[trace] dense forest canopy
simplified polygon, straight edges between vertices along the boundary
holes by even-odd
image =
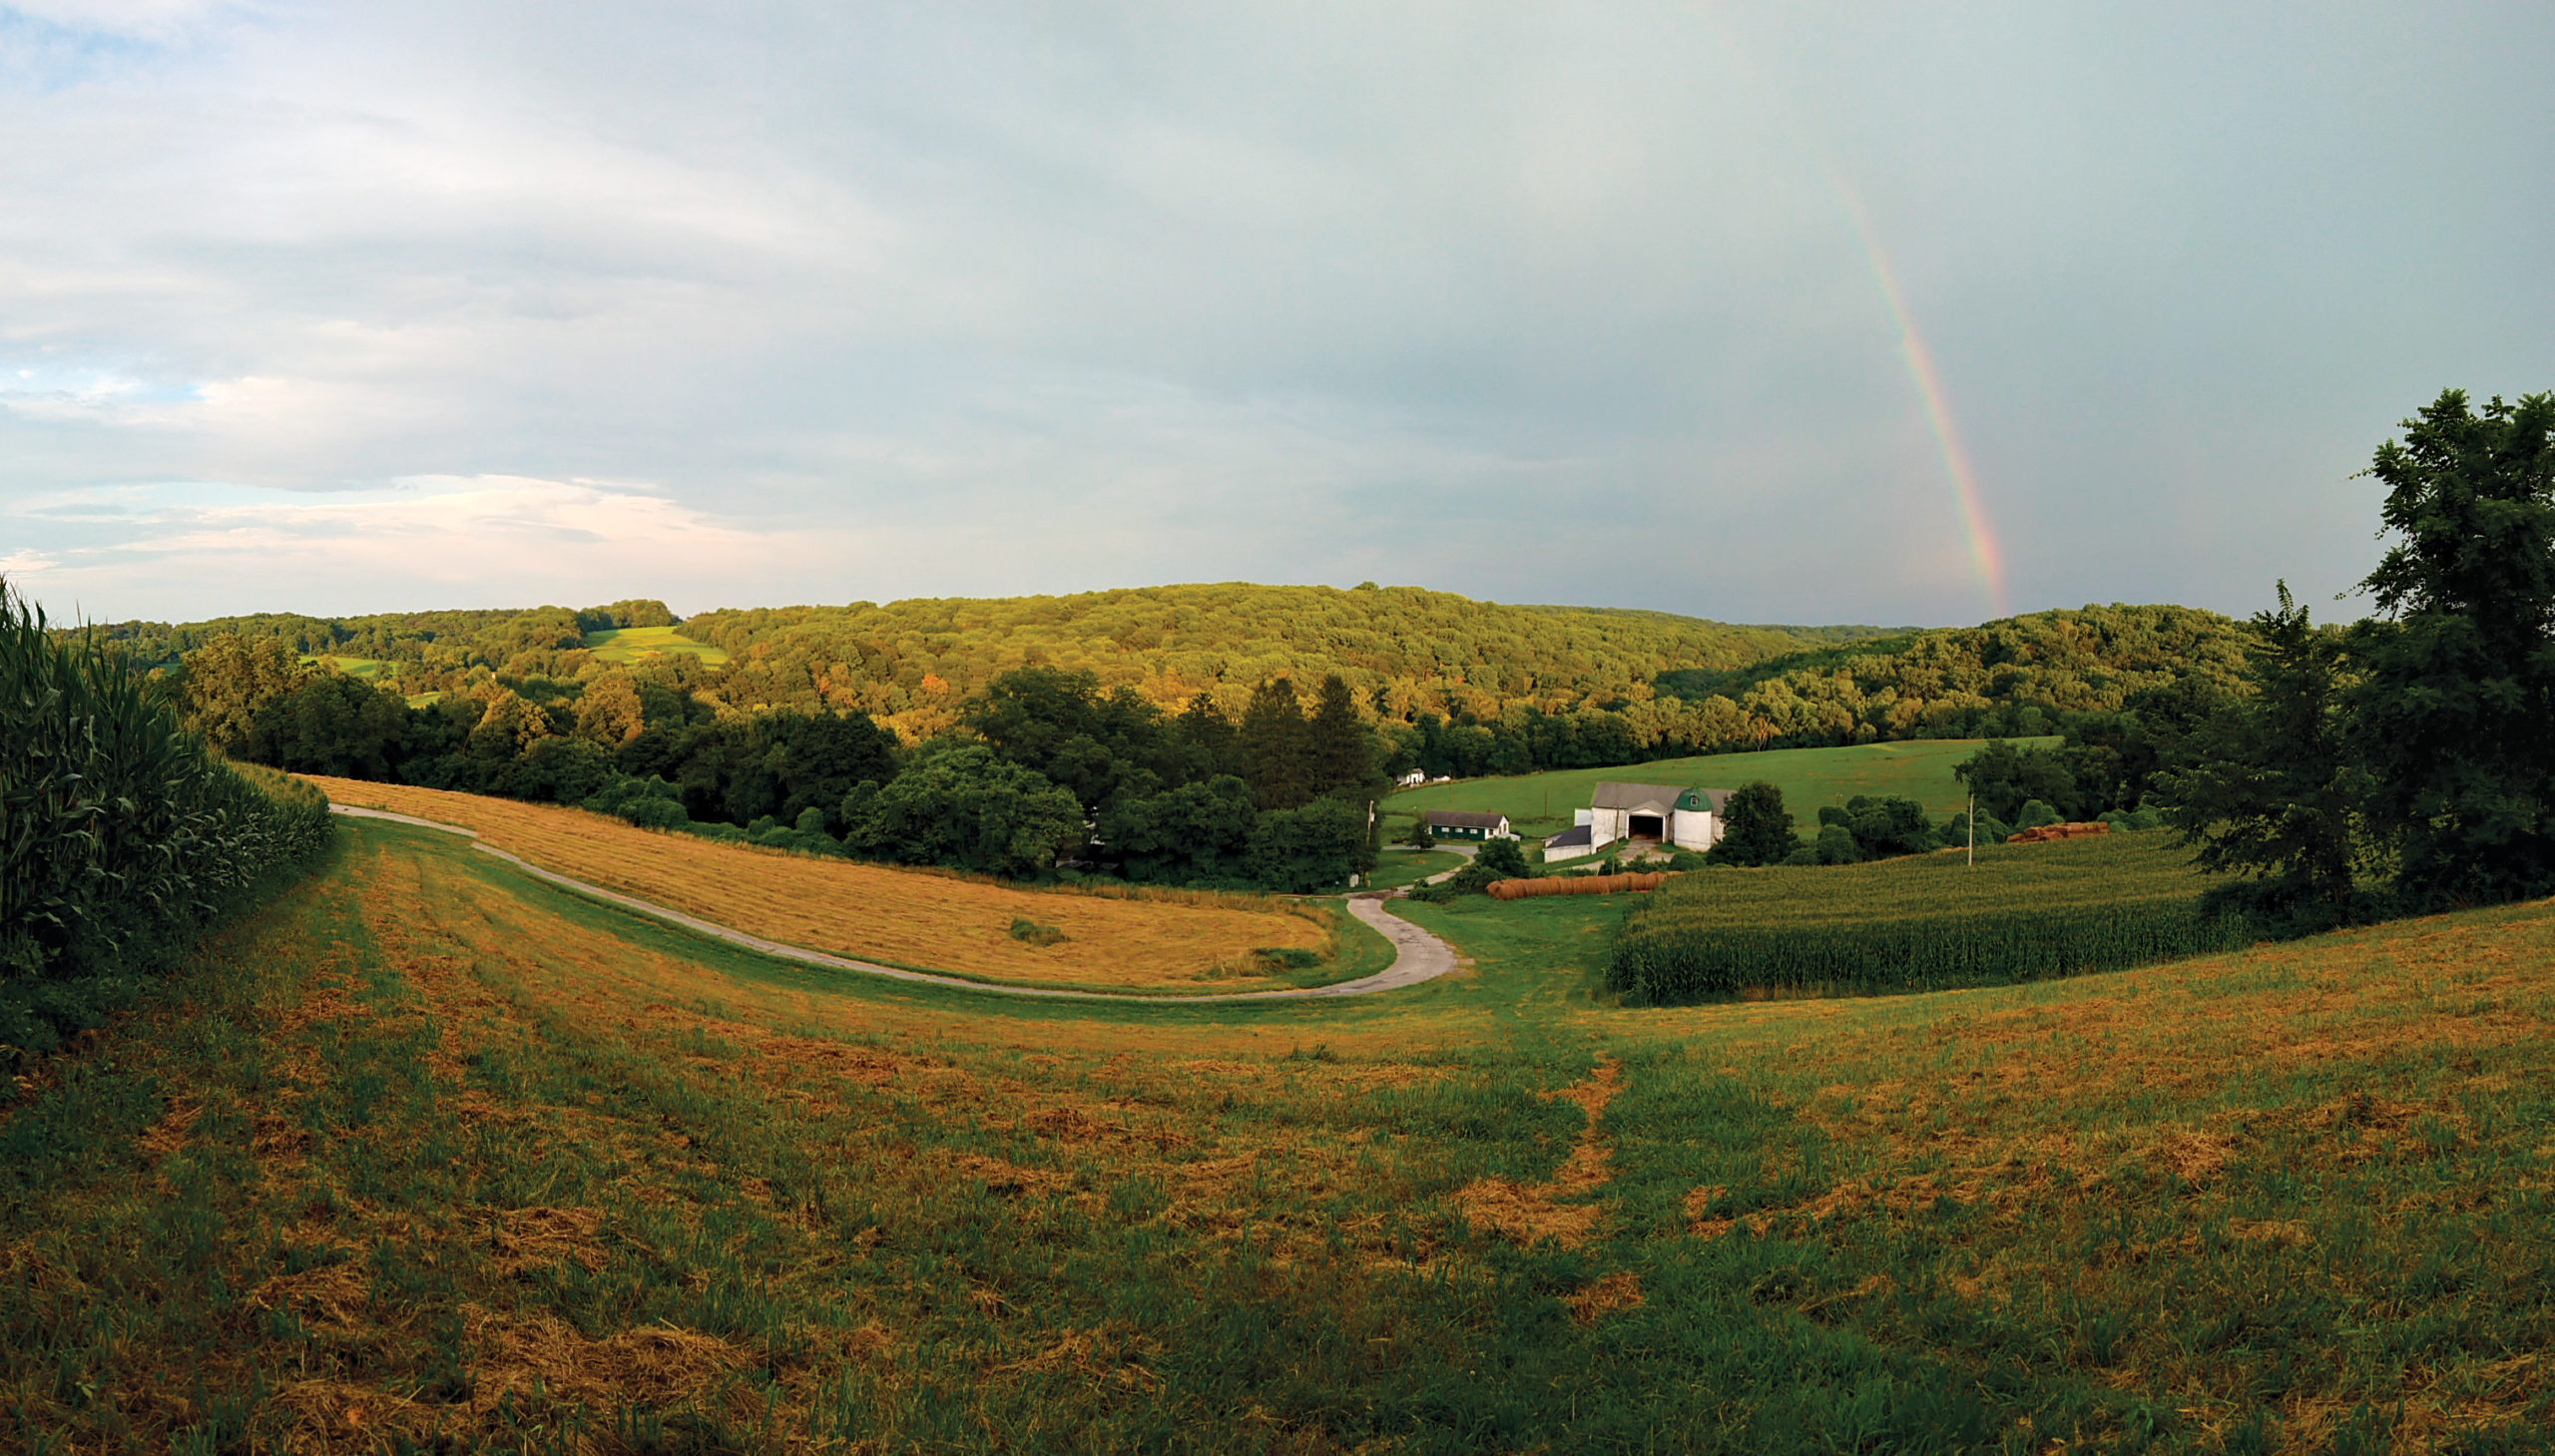
[[[1134,589],[1057,597],[914,600],[889,604],[713,612],[689,620],[686,635],[723,648],[739,660],[738,695],[772,705],[812,702],[923,728],[1012,669],[1040,666],[1093,674],[1105,688],[1128,687],[1152,702],[1177,709],[1203,693],[1229,714],[1240,715],[1261,683],[1284,677],[1309,686],[1335,673],[1376,716],[1407,722],[1422,714],[1493,719],[1514,705],[1558,712],[1648,698],[1659,674],[1690,667],[1733,668],[1820,640],[1785,628],[1739,627],[1653,612],[1503,605],[1414,588],[1275,587],[1232,583]]]
[[[1456,773],[1637,761],[1670,752],[2052,728],[2057,714],[2118,711],[2139,694],[2194,675],[2222,688],[2240,676],[2245,632],[2226,617],[2179,607],[2118,605],[2039,613],[1960,630],[1739,627],[1651,612],[1500,605],[1412,588],[1271,587],[1224,583],[1058,596],[708,612],[681,624],[684,635],[732,654],[724,668],[669,656],[639,670],[663,717],[667,695],[721,714],[783,710],[864,714],[910,744],[962,727],[973,704],[998,677],[1026,666],[1081,673],[1176,713],[1201,696],[1238,719],[1262,684],[1287,678],[1307,690],[1336,674],[1368,723],[1408,728],[1410,765]],[[505,690],[543,704],[573,699],[614,670],[582,647],[585,632],[677,622],[661,602],[634,600],[578,611],[557,607],[320,618],[270,614],[184,625],[118,623],[101,633],[164,665],[223,637],[278,641],[299,655],[381,662],[375,681],[414,699],[434,692],[484,703]],[[637,694],[613,678],[613,696],[636,704]]]

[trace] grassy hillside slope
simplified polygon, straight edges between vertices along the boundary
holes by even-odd
[[[2540,904],[2420,921],[2147,970],[1991,991],[1628,1013],[1588,996],[1617,904],[1577,899],[1415,908],[1477,960],[1475,974],[1360,1003],[1240,1009],[1037,1007],[829,976],[707,944],[535,883],[444,835],[349,824],[335,869],[213,944],[184,992],[0,1123],[0,1431],[16,1443],[289,1449],[1456,1451],[1628,1449],[2536,1449],[2555,1410],[2550,1188],[2555,1186],[2555,912]]]
[[[1088,892],[1068,888],[1032,889],[937,871],[804,856],[645,829],[584,810],[408,786],[310,775],[334,802],[389,810],[475,830],[483,841],[553,871],[772,940],[903,967],[1015,984],[1124,992],[1199,992],[1268,989],[1300,983],[1270,971],[1258,950],[1300,949],[1322,957],[1321,981],[1381,968],[1366,962],[1374,933],[1327,909],[1271,897],[1163,890]],[[1056,936],[1025,940],[1012,932],[1024,920]]]
[[[1814,832],[1820,805],[1841,805],[1857,794],[1914,798],[1940,816],[1966,807],[1966,788],[1952,773],[1953,767],[1979,750],[1984,739],[1921,739],[1837,747],[1777,749],[1658,760],[1624,767],[1558,770],[1525,775],[1468,779],[1398,791],[1383,802],[1385,813],[1414,814],[1431,808],[1502,812],[1524,833],[1548,834],[1571,826],[1573,809],[1589,807],[1596,783],[1611,779],[1684,786],[1732,788],[1760,778],[1776,783],[1803,833]],[[2051,738],[2020,741],[2057,742]]]

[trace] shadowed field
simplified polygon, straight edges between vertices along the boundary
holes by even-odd
[[[2541,904],[2417,922],[2100,977],[1969,992],[1627,1011],[1591,995],[1621,905],[1603,897],[1410,907],[1478,961],[1473,972],[1361,1003],[1244,1007],[1005,1006],[976,994],[872,984],[735,952],[552,889],[428,830],[348,824],[334,868],[204,950],[199,971],[0,1121],[0,1445],[308,1450],[1238,1450],[2538,1449],[2555,1405],[2555,1248],[2546,1231],[2555,1182],[2555,917]]]
[[[336,802],[390,810],[472,829],[485,841],[547,868],[770,939],[895,965],[1014,984],[1119,991],[1264,990],[1304,983],[1274,971],[1262,948],[1316,952],[1328,981],[1379,968],[1390,957],[1373,934],[1329,909],[1266,897],[1155,890],[1117,894],[1023,889],[978,878],[789,854],[647,829],[573,808],[358,780],[308,776]],[[1021,920],[1060,934],[1024,940],[1012,928]]]

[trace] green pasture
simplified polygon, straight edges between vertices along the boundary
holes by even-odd
[[[1588,807],[1596,785],[1601,779],[1730,789],[1761,778],[1779,786],[1798,826],[1814,827],[1819,806],[1841,805],[1857,794],[1913,798],[1939,817],[1965,808],[1966,792],[1951,770],[1985,745],[1980,739],[1928,739],[1836,747],[1777,749],[1670,759],[1617,767],[1554,770],[1521,776],[1473,778],[1398,791],[1384,800],[1384,811],[1409,816],[1428,809],[1504,812],[1521,832],[1550,834],[1573,824],[1573,809]],[[2017,741],[2053,745],[2056,737]]]
[[[305,667],[325,661],[347,676],[368,680],[389,675],[395,670],[388,661],[327,654],[323,657],[305,657],[300,660]]]
[[[585,634],[582,645],[599,661],[620,664],[634,663],[649,655],[659,653],[694,656],[710,667],[730,662],[729,654],[721,648],[691,640],[672,627],[638,627],[601,630]]]

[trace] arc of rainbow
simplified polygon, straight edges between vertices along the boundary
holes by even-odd
[[[1916,325],[1891,262],[1862,202],[1823,154],[1817,160],[1830,188],[1852,224],[1878,289],[1897,326],[1904,365],[1920,397],[1954,491],[1972,560],[1996,617],[2011,616],[2003,554],[1989,522],[1974,469],[1951,412],[1932,355]]]
[[[1956,496],[1961,525],[1976,572],[1996,617],[2011,616],[2003,554],[1988,520],[1974,469],[1948,405],[1932,355],[1918,329],[1891,262],[1867,211],[1810,127],[1797,115],[1781,87],[1771,83],[1757,66],[1748,46],[1709,0],[1694,8],[1733,65],[1785,124],[1791,137],[1806,151],[1852,226],[1882,299],[1898,328],[1902,360],[1921,400]]]

